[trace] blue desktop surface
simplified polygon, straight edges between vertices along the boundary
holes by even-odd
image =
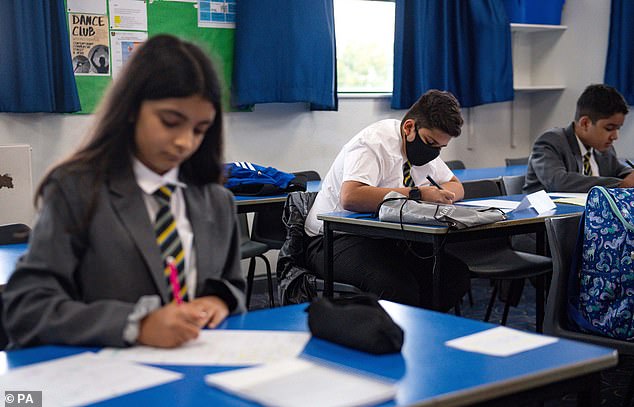
[[[372,355],[313,338],[307,344],[302,356],[321,359],[396,381],[398,387],[396,399],[382,405],[442,405],[444,400],[453,405],[462,405],[535,387],[600,370],[617,364],[616,352],[609,349],[562,339],[549,345],[507,357],[497,357],[463,351],[445,346],[446,341],[494,327],[495,325],[384,301],[381,302],[392,317],[405,330],[405,340],[402,354]],[[232,369],[227,367],[181,366],[158,366],[185,374],[184,379],[101,402],[96,405],[170,405],[187,406],[210,405],[250,406],[254,404],[205,385],[204,378],[206,374]],[[229,318],[221,325],[221,329],[279,330],[307,331],[307,315],[304,311],[306,304],[301,304],[251,312]],[[0,356],[6,364],[0,375],[13,368],[36,362],[96,349],[60,346],[44,346],[23,350],[9,351]]]
[[[525,175],[527,170],[527,165],[516,165],[512,166],[479,168],[471,168],[456,170],[452,170],[455,176],[462,182],[466,181],[497,178],[504,176],[510,176]]]
[[[276,201],[285,202],[288,193],[284,193],[282,194],[259,196],[235,195],[234,196],[237,205],[239,206],[247,202],[263,202]],[[320,188],[321,181],[308,181],[306,187],[306,192],[318,192]]]
[[[0,245],[0,286],[4,285],[8,280],[10,276],[13,272],[15,268],[16,263],[20,256],[26,252],[27,248],[27,243],[19,244]]]
[[[506,213],[507,219],[496,223],[462,230],[462,232],[484,228],[496,228],[524,223],[543,223],[545,218],[555,216],[581,215],[585,208],[581,206],[568,204],[556,204],[556,208],[545,213],[539,214],[533,209],[529,208],[522,210],[517,210]],[[318,219],[322,219],[327,221],[344,223],[350,221],[356,224],[363,224],[367,226],[386,227],[390,227],[389,223],[400,229],[400,224],[396,222],[381,221],[371,213],[360,213],[345,211],[321,214],[317,215]],[[433,233],[436,228],[438,233],[443,233],[448,227],[439,225],[428,225],[406,224],[405,230],[423,231],[423,229],[428,233]],[[468,201],[487,200],[494,199],[498,200],[521,201],[525,195],[521,194],[473,199]]]

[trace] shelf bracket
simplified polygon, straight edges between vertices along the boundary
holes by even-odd
[[[509,139],[510,144],[510,148],[513,149],[517,147],[516,140],[516,128],[515,124],[516,110],[516,103],[514,98],[511,102],[510,117],[510,141]]]
[[[467,151],[474,151],[475,149],[474,144],[475,146],[475,137],[471,117],[473,108],[465,108],[464,111],[464,116],[466,125],[467,135]]]

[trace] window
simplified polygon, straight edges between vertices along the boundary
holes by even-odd
[[[337,84],[339,93],[391,93],[393,85],[393,59],[394,37],[395,5],[394,1],[344,0],[334,0],[335,25],[337,54]]]

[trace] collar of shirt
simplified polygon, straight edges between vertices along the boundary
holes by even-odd
[[[150,195],[154,193],[160,186],[167,184],[173,184],[181,188],[186,188],[187,185],[178,180],[179,171],[179,167],[174,168],[163,175],[160,175],[151,170],[147,167],[135,157],[133,159],[133,171],[137,182],[140,188],[146,193]]]
[[[197,279],[195,252],[193,244],[193,231],[186,214],[185,203],[182,190],[187,186],[178,180],[179,168],[177,167],[169,171],[162,176],[154,172],[148,168],[135,157],[133,157],[133,170],[137,183],[145,194],[143,198],[146,206],[150,220],[154,219],[158,210],[159,203],[151,196],[159,187],[168,183],[174,184],[179,187],[172,196],[171,207],[176,222],[176,226],[185,252],[185,264],[186,282],[190,299],[195,298]]]
[[[589,149],[585,147],[585,146],[579,138],[579,137],[575,135],[577,141],[580,149],[581,154],[582,158],[587,152],[590,152],[591,154],[591,158],[593,155],[593,149],[591,146]]]
[[[594,150],[591,146],[588,150],[585,146],[581,141],[578,136],[575,135],[578,143],[581,154],[581,164],[582,166],[580,170],[583,171],[583,158],[586,153],[590,152],[590,164],[592,171],[593,176],[599,176],[600,172],[597,161],[594,156]]]

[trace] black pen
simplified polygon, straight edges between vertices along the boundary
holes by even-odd
[[[431,176],[427,175],[427,180],[434,186],[441,190],[443,189]]]
[[[634,163],[628,159],[626,159],[625,161],[633,170],[634,168]]]

